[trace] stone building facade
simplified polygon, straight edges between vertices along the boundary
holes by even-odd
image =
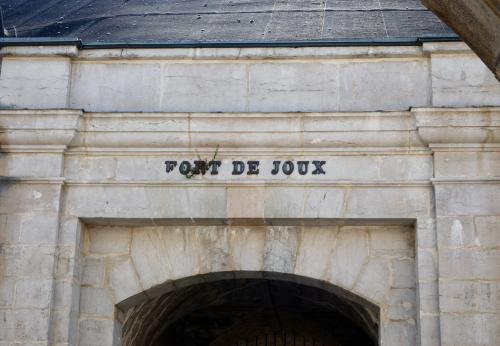
[[[1,178],[0,195],[0,345],[180,345],[176,336],[183,325],[185,338],[224,312],[225,319],[241,321],[213,337],[215,345],[239,344],[273,334],[277,315],[282,330],[304,335],[302,345],[316,338],[325,344],[349,345],[347,330],[360,330],[373,345],[499,345],[500,336],[500,84],[474,54],[462,43],[428,43],[411,46],[268,48],[82,49],[74,45],[36,46],[5,46],[1,48],[0,101]],[[275,311],[254,311],[250,298]],[[266,305],[260,295],[265,289],[275,303]],[[323,327],[331,318],[336,320],[338,330]],[[248,319],[234,318],[236,306]],[[197,311],[206,317],[202,323],[195,319]]]

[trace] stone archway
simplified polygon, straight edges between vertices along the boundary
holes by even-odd
[[[222,272],[203,275],[193,278],[194,282],[204,281],[167,292],[155,299],[136,304],[125,312],[123,324],[123,345],[227,346],[232,345],[256,345],[269,346],[282,345],[353,346],[374,345],[378,344],[379,307],[347,291],[321,281],[295,275],[260,272]]]
[[[126,340],[161,340],[166,334],[165,328],[152,328],[156,322],[168,327],[176,323],[194,323],[186,304],[207,307],[200,314],[213,314],[213,305],[234,289],[246,290],[248,286],[261,287],[254,297],[264,303],[269,297],[261,286],[263,281],[276,292],[272,295],[294,300],[296,307],[313,306],[315,313],[326,315],[325,319],[283,318],[288,321],[280,328],[266,329],[254,323],[254,329],[243,339],[274,334],[278,332],[297,334],[293,325],[304,326],[313,321],[308,330],[300,329],[299,336],[312,336],[331,343],[338,339],[338,335],[318,332],[328,330],[332,320],[344,324],[343,331],[361,330],[372,343],[377,341],[382,345],[417,345],[417,313],[415,259],[415,237],[413,224],[402,220],[397,223],[351,223],[325,222],[320,225],[304,222],[286,226],[261,225],[241,226],[222,224],[214,225],[144,226],[139,223],[120,226],[90,225],[84,227],[82,249],[82,278],[80,290],[79,345],[106,346],[123,344],[120,338],[124,327],[125,345],[152,344]],[[247,311],[244,318],[276,320],[276,316],[303,316],[302,309],[290,311],[284,301],[278,305],[283,311],[274,312],[270,303],[265,310]],[[238,315],[231,312],[228,324],[238,330],[236,322]],[[223,301],[222,306],[236,306],[243,301]],[[158,316],[144,314],[159,310],[164,311]],[[183,307],[167,313],[172,307],[182,303]],[[224,329],[216,338],[227,336],[228,330]],[[307,302],[307,297],[317,297],[311,302]],[[152,332],[144,334],[151,326]]]

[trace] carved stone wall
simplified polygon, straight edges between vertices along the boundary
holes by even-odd
[[[380,308],[380,339],[387,345],[398,345],[403,337],[420,345],[494,345],[499,338],[499,222],[499,123],[500,87],[491,74],[463,44],[433,43],[418,47],[350,47],[297,49],[179,50],[78,50],[74,47],[3,47],[0,86],[1,193],[0,200],[0,339],[8,344],[71,345],[100,342],[107,345],[120,340],[120,325],[128,309],[148,303],[153,294],[168,294],[170,282],[222,272],[280,273],[327,283]],[[214,157],[221,161],[220,173],[186,177],[175,170],[167,174],[165,162]],[[271,174],[275,161],[324,161],[325,174]],[[261,162],[259,175],[233,176],[229,168],[234,160]],[[413,254],[393,258],[385,250],[411,233]],[[415,287],[397,288],[408,293],[403,302],[415,303],[415,308],[399,304],[389,287],[399,280],[415,281]],[[179,249],[172,244],[193,247],[168,260]],[[400,313],[402,329],[391,330]],[[385,239],[374,245],[375,234]]]

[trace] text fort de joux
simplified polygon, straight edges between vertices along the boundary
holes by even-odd
[[[314,175],[322,175],[326,174],[324,168],[326,161],[312,161],[273,161],[273,166],[271,172],[272,175],[276,175],[281,172],[286,175],[290,175],[294,173],[301,175],[307,175],[308,173]],[[208,173],[212,175],[218,175],[222,162],[214,160],[208,161],[199,160],[194,162],[186,161],[181,161],[179,165],[177,161],[165,161],[166,169],[166,173],[171,173],[177,168],[180,174],[187,176],[200,174],[204,175]],[[260,161],[232,161],[232,175],[242,175],[246,172],[247,175],[258,175],[260,172]]]

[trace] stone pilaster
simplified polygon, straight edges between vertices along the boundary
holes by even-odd
[[[420,135],[427,142],[434,153],[434,176],[433,180],[436,207],[439,278],[439,300],[441,339],[441,345],[492,345],[497,343],[500,338],[500,138],[500,108],[483,108],[481,109],[454,109],[414,110]]]
[[[80,111],[55,110],[41,111],[21,111],[7,110],[0,112],[1,163],[0,168],[1,183],[0,203],[0,313],[2,322],[0,326],[0,340],[12,343],[45,345],[50,344],[49,337],[55,294],[58,288],[54,281],[58,270],[57,261],[62,253],[58,246],[59,236],[59,219],[64,178],[63,173],[64,151],[72,139],[77,127]]]

